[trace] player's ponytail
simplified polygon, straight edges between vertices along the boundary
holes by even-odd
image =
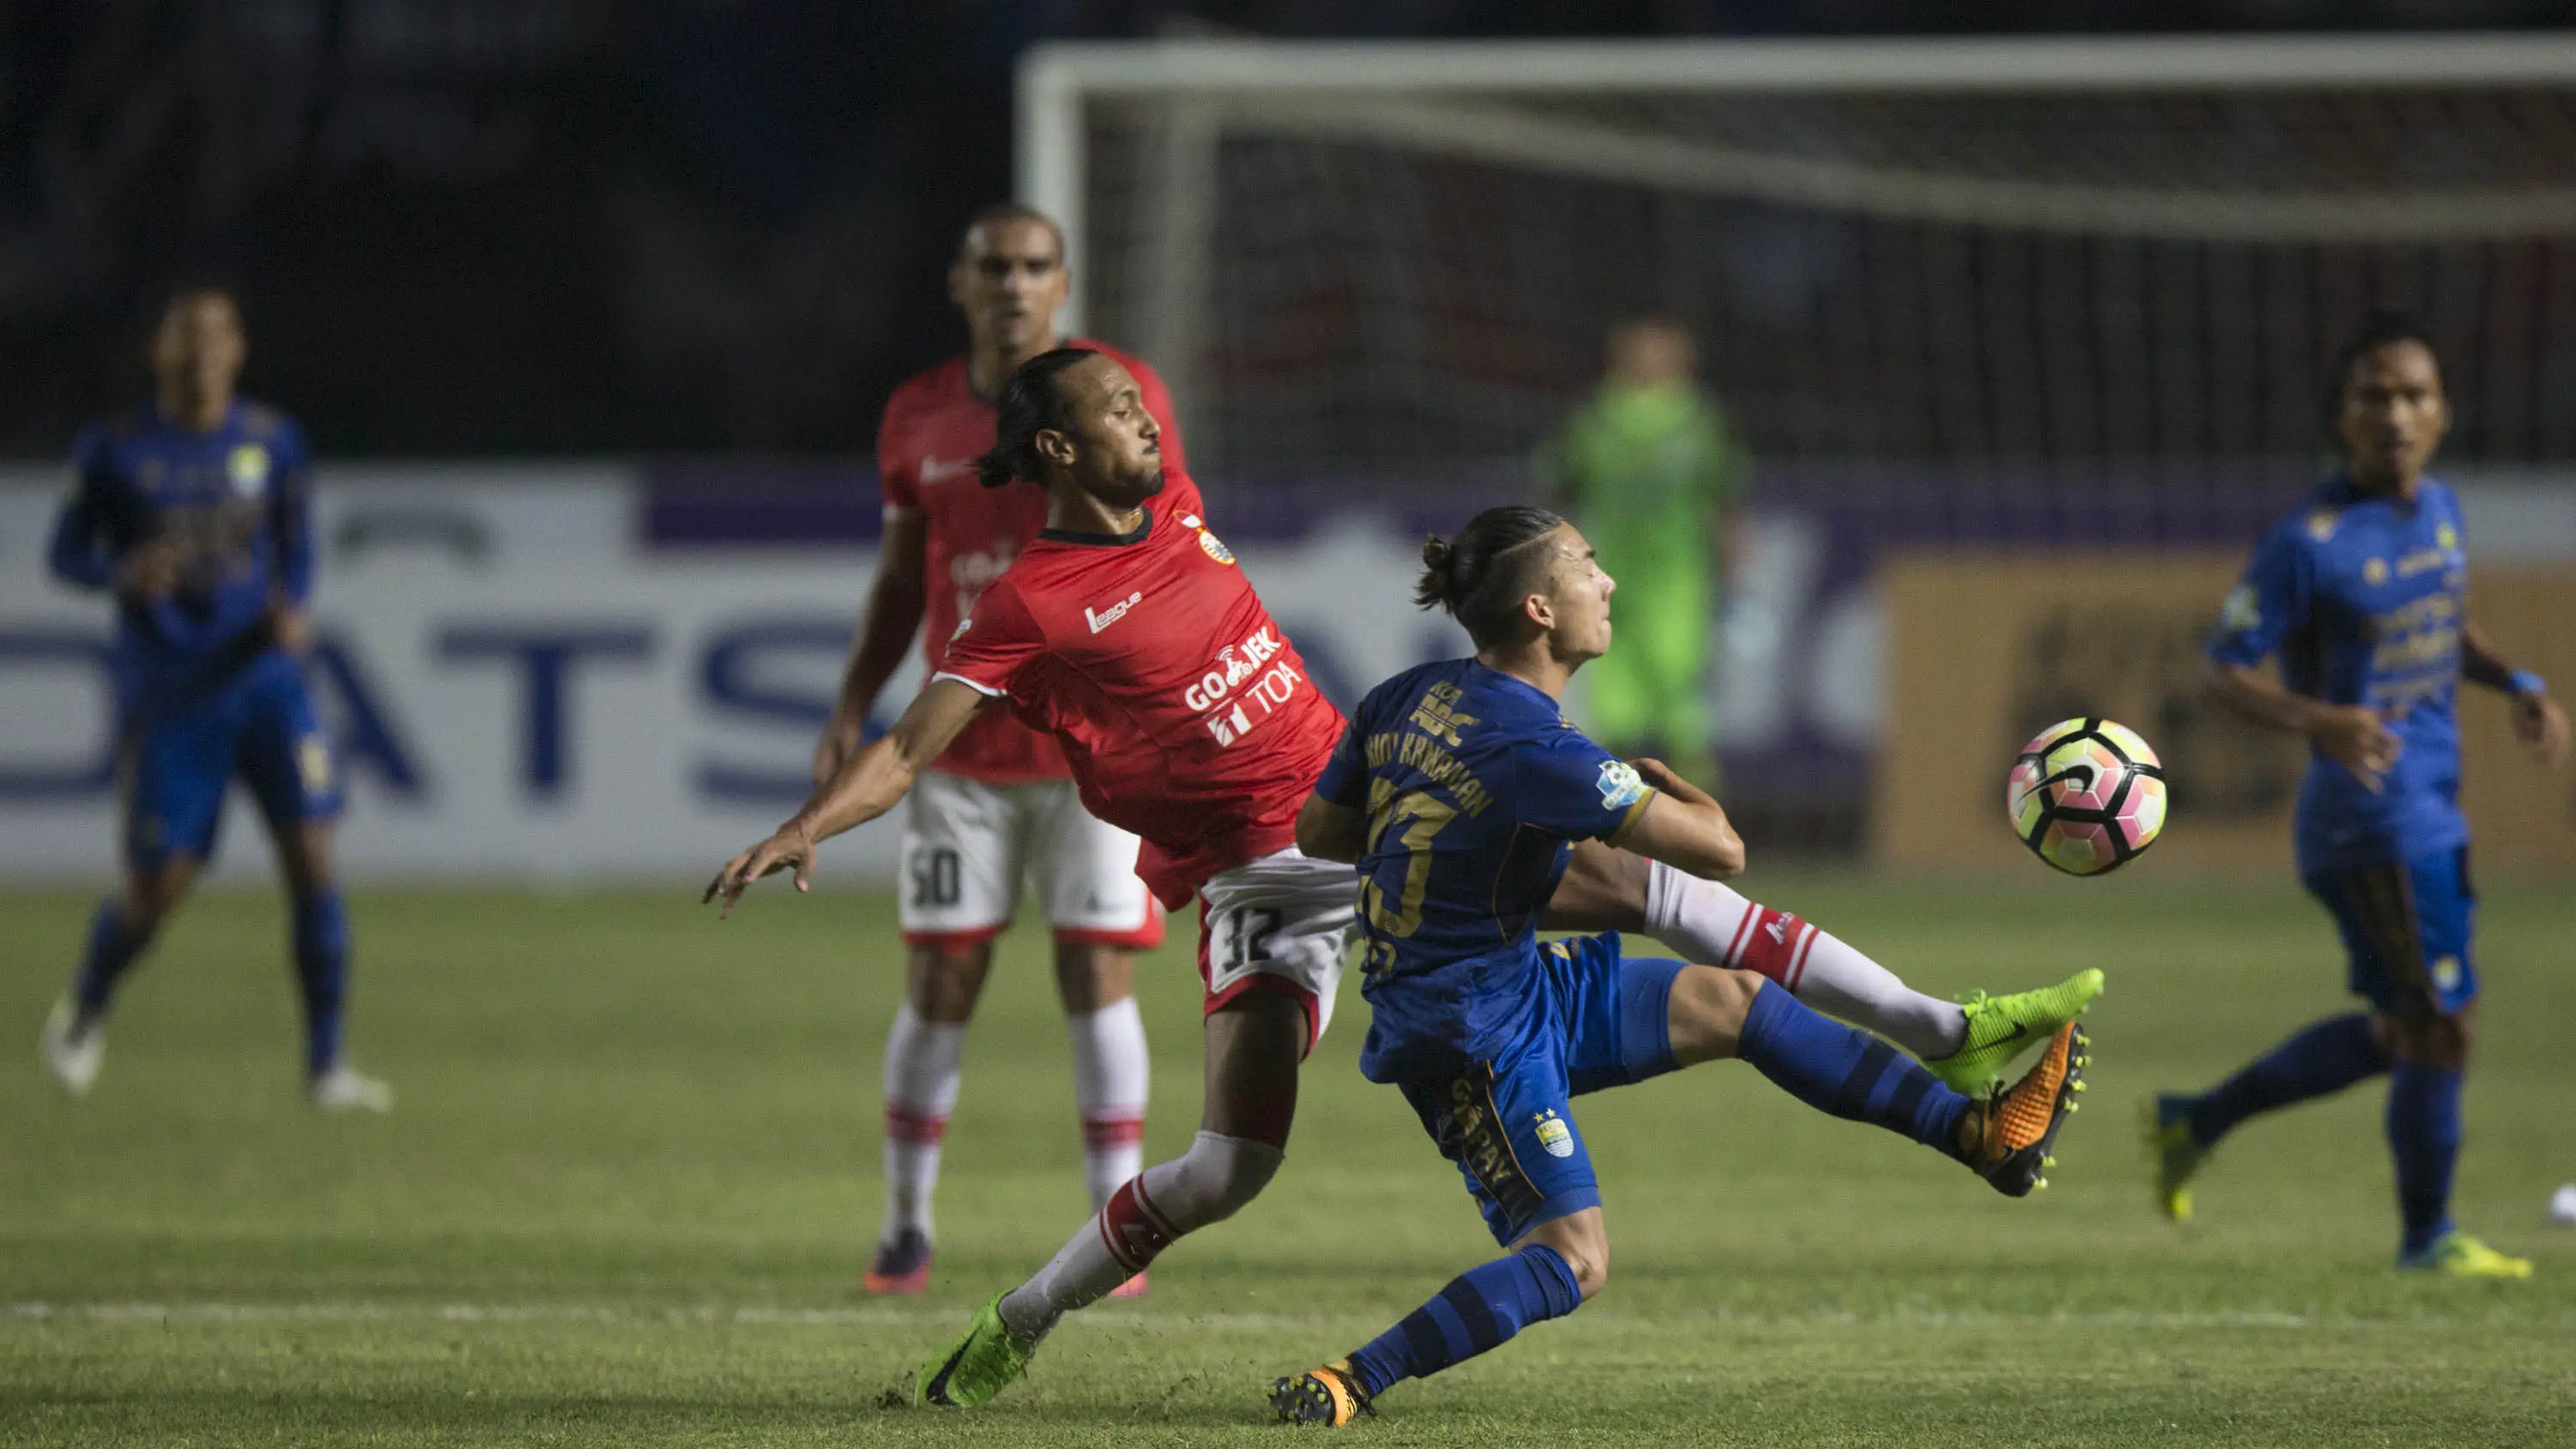
[[[1454,539],[1429,536],[1421,549],[1425,566],[1414,593],[1418,608],[1443,608],[1465,626],[1479,648],[1509,640],[1523,600],[1547,585],[1548,552],[1530,546],[1566,523],[1560,515],[1532,505],[1509,505],[1480,512]]]
[[[1101,354],[1085,348],[1058,348],[1030,358],[1011,373],[997,396],[996,443],[975,462],[979,481],[986,487],[1001,487],[1016,479],[1042,481],[1045,463],[1035,446],[1036,435],[1043,431],[1071,432],[1070,408],[1057,383],[1058,375],[1076,363]]]

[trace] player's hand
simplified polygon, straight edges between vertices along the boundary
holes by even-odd
[[[2309,726],[2308,735],[2328,757],[2343,765],[2373,793],[2380,791],[2384,775],[2397,763],[2403,743],[2375,710],[2360,704],[2320,707]]]
[[[178,545],[170,539],[151,539],[137,544],[127,551],[118,565],[116,584],[118,592],[140,601],[150,602],[168,597],[178,586],[182,565],[182,554]]]
[[[1708,794],[1682,777],[1663,761],[1649,757],[1641,757],[1628,762],[1649,785],[1662,792],[1684,801],[1694,803],[1713,800]]]
[[[2532,748],[2543,764],[2554,767],[2566,758],[2570,741],[2570,725],[2564,710],[2546,694],[2516,694],[2509,700],[2510,719],[2516,736]]]
[[[710,884],[702,897],[702,905],[722,898],[720,918],[728,917],[744,891],[756,880],[781,870],[792,870],[794,885],[799,892],[809,892],[817,845],[809,835],[790,824],[756,846],[734,857]]]
[[[813,780],[818,789],[828,784],[861,747],[864,728],[864,712],[856,717],[846,717],[837,710],[818,740],[813,757]]]

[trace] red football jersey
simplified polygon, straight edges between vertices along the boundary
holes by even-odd
[[[1294,844],[1294,818],[1344,729],[1342,716],[1315,686],[1301,657],[1268,613],[1226,547],[1205,527],[1198,490],[1184,473],[1167,469],[1167,488],[1146,505],[1147,522],[1137,533],[1115,538],[1043,531],[985,592],[947,654],[940,674],[1008,702],[1013,714],[1061,741],[1084,806],[1097,817],[1143,837],[1138,872],[1168,908],[1179,909],[1213,874]]]
[[[925,614],[922,645],[929,670],[940,670],[950,638],[986,588],[1043,527],[1046,508],[1042,489],[1024,481],[991,490],[980,485],[973,462],[995,443],[996,413],[991,402],[974,392],[964,357],[929,370],[907,381],[888,399],[877,444],[881,487],[886,509],[921,509],[927,521]],[[994,785],[1067,777],[1065,758],[1053,739],[1020,723],[1004,711],[989,711],[971,723],[936,763],[941,770]],[[1180,469],[1184,457],[1168,391],[1157,374],[1142,361],[1096,341],[1075,338],[1064,345],[1095,349],[1119,361],[1135,377],[1147,409],[1162,426],[1161,446],[1168,467]]]

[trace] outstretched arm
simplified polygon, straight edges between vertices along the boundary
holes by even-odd
[[[1685,781],[1659,760],[1641,759],[1630,762],[1657,794],[1626,832],[1612,843],[1702,879],[1723,880],[1743,873],[1747,860],[1746,848],[1717,800]]]
[[[887,812],[908,792],[919,770],[935,761],[990,697],[953,679],[937,679],[926,686],[886,735],[855,754],[801,809],[765,841],[734,857],[708,887],[701,901],[723,900],[722,914],[727,916],[746,888],[758,878],[783,869],[792,869],[797,890],[809,890],[816,848],[821,841]]]

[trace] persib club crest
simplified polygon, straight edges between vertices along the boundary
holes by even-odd
[[[1560,1159],[1570,1157],[1574,1150],[1573,1136],[1567,1123],[1550,1110],[1539,1115],[1534,1132],[1542,1149],[1552,1156]]]
[[[235,492],[244,497],[256,497],[266,489],[270,472],[270,459],[266,450],[257,444],[245,444],[232,449],[227,460],[227,472],[230,483]]]

